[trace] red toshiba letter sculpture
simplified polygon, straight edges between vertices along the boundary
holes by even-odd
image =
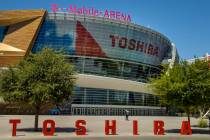
[[[43,127],[42,131],[45,137],[46,136],[53,136],[55,131],[55,124],[54,120],[45,120],[43,123]],[[48,132],[48,124],[50,124],[50,129]]]
[[[139,135],[138,132],[138,121],[137,120],[133,120],[133,135]]]
[[[182,126],[180,130],[180,134],[183,135],[192,135],[192,130],[190,126],[190,123],[187,121],[182,121]]]
[[[75,129],[76,135],[86,135],[86,133],[87,131],[85,126],[83,125],[86,125],[86,121],[84,120],[77,120],[75,123],[76,131]]]
[[[154,123],[154,134],[157,135],[164,135],[164,122],[160,120],[155,120]]]
[[[116,120],[113,120],[111,121],[112,123],[110,126],[109,121],[110,120],[105,120],[105,135],[116,135]],[[109,133],[109,130],[111,130],[111,133]]]
[[[13,119],[15,120],[11,119],[13,120],[9,120],[9,123],[13,125],[12,130],[12,136],[16,136],[16,132],[17,124],[22,122],[21,121],[20,119]]]

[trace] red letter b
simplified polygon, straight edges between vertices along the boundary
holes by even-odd
[[[154,123],[154,134],[157,135],[164,135],[164,127],[163,129],[164,125],[164,122],[160,120],[155,120]]]

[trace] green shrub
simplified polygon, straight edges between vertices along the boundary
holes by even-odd
[[[207,121],[207,120],[202,118],[198,121],[198,125],[200,128],[204,128],[208,126]]]

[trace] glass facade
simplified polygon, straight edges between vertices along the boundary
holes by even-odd
[[[150,77],[158,76],[161,70],[160,65],[160,60],[171,57],[170,51],[169,42],[160,37],[160,35],[149,34],[149,32],[142,31],[132,27],[133,26],[129,27],[123,24],[119,24],[112,22],[107,22],[100,20],[94,20],[90,18],[80,17],[76,17],[71,15],[54,13],[49,13],[42,25],[36,41],[34,46],[32,50],[34,52],[40,51],[43,47],[49,47],[58,50],[63,49],[68,57],[70,62],[74,63],[78,72],[83,73],[105,76],[131,80],[143,82],[147,82]],[[118,46],[113,49],[110,34],[125,36],[131,38],[136,38],[136,40],[143,40],[146,42],[152,42],[155,44],[159,44],[160,48],[160,56],[158,57],[151,56],[144,53],[133,51],[135,52],[122,50]],[[102,50],[93,47],[96,45],[92,42],[88,42],[87,40],[94,40],[98,44],[99,44]],[[102,55],[99,51],[103,51],[106,55]],[[77,48],[82,46],[82,51]],[[78,26],[78,20],[82,24]],[[84,28],[80,27],[83,23]]]
[[[5,34],[6,28],[5,26],[0,26],[0,41],[1,43],[3,39]]]
[[[159,104],[158,97],[151,94],[135,92],[125,91],[116,90],[106,89],[87,88],[81,87],[75,87],[74,93],[73,96],[73,104],[85,104],[104,105],[119,105],[138,106],[159,106]]]
[[[42,25],[37,38],[35,42],[34,46],[32,50],[34,52],[40,51],[41,49],[45,47],[52,48],[55,50],[59,50],[63,49],[67,54],[74,54],[75,51],[73,46],[74,30],[75,23],[71,21],[63,20],[55,20],[45,19],[45,20]]]
[[[67,61],[74,64],[77,73],[103,76],[108,77],[114,77],[119,79],[123,79],[147,83],[150,77],[155,77],[160,74],[162,61],[166,59],[171,59],[172,55],[172,47],[170,42],[166,37],[159,33],[141,26],[130,23],[125,23],[117,21],[109,20],[103,18],[97,17],[79,16],[66,13],[48,13],[44,20],[34,44],[32,52],[36,53],[45,47],[52,48],[55,50],[64,50]],[[108,89],[104,89],[85,87],[75,87],[72,105],[74,105],[72,112],[75,114],[88,114],[92,111],[99,110],[94,113],[97,114],[106,114],[107,110],[109,115],[116,114],[123,114],[123,108],[118,110],[116,107],[126,106],[131,107],[130,110],[137,115],[159,114],[153,112],[159,112],[160,110],[155,110],[154,108],[159,106],[159,102],[157,97],[151,94],[138,92],[125,91]],[[135,108],[134,110],[135,105],[137,107],[153,107],[153,109]],[[95,105],[99,105],[102,107],[91,107]],[[102,109],[105,106],[109,106],[108,108]]]
[[[122,60],[143,63],[151,65],[156,66],[160,65],[163,59],[171,58],[171,42],[162,35],[154,31],[136,25],[119,23],[115,21],[106,20],[102,18],[97,18],[82,16],[77,16],[69,14],[59,13],[49,13],[45,19],[38,35],[37,39],[33,48],[33,52],[36,52],[40,50],[44,47],[49,47],[53,48],[57,50],[64,49],[68,55],[92,56]]]
[[[76,69],[79,73],[83,73],[90,74],[105,76],[131,80],[136,81],[143,82],[147,82],[149,78],[154,77],[155,77],[160,74],[161,69],[160,67],[156,67],[140,63],[137,63],[119,60],[108,59],[92,57],[83,57],[73,56],[75,57],[70,57],[69,56],[68,61],[74,64]]]

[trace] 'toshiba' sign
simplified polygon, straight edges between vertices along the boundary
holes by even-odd
[[[106,9],[103,11],[100,10],[93,7],[78,7],[75,5],[69,5],[69,7],[59,7],[58,4],[52,4],[51,6],[51,10],[54,12],[66,12],[79,15],[96,16],[107,18],[111,19],[124,21],[127,22],[131,22],[131,16],[128,14],[118,11],[110,10]]]
[[[54,120],[44,120],[43,123],[42,132],[44,136],[53,136],[55,132],[56,124]],[[104,127],[104,134],[107,135],[117,135],[117,127],[120,127],[118,126],[117,125],[117,121],[115,120],[105,120]],[[89,123],[85,121],[87,120],[76,120],[75,123],[75,134],[78,135],[87,135],[87,130],[86,125]],[[165,133],[164,125],[164,121],[160,120],[154,120],[153,131],[154,135],[164,135]],[[187,121],[182,121],[180,132],[181,135],[191,135],[192,133],[191,126],[190,128],[190,123]],[[8,121],[12,126],[12,136],[16,136],[16,131],[17,125],[21,123],[21,120],[19,119],[12,119]],[[138,130],[138,120],[133,120],[131,126],[132,124],[133,128],[130,132],[134,135],[139,135],[141,134],[141,130]]]

